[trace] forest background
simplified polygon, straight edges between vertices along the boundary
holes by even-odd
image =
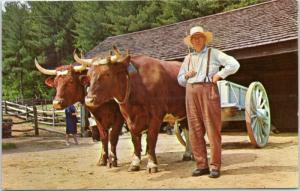
[[[195,18],[231,10],[265,1],[266,0],[178,0],[162,1],[153,0],[151,1],[53,1],[25,1],[6,2],[2,7],[2,93],[3,99],[9,100],[33,98],[52,99],[55,90],[47,87],[44,83],[46,76],[37,71],[34,64],[34,59],[37,58],[44,68],[53,69],[61,65],[74,63],[72,55],[74,48],[84,52],[88,51],[108,37],[133,32],[157,27]]]

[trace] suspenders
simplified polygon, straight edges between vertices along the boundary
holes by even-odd
[[[208,79],[208,82],[211,82],[208,75],[209,75],[209,70],[210,60],[211,48],[208,48],[208,55],[207,62],[206,75],[204,81],[205,82],[207,82]],[[189,72],[189,68],[191,61],[191,57],[192,57],[190,54],[188,65],[188,70]]]
[[[205,83],[207,78],[208,82],[211,82],[208,75],[209,74],[209,70],[210,58],[211,48],[209,48],[208,51],[207,67],[206,72],[206,76],[204,81]]]

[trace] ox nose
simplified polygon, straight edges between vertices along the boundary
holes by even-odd
[[[61,109],[61,105],[63,101],[62,99],[54,99],[52,103],[53,104],[53,108],[57,109]]]
[[[94,103],[95,96],[89,96],[85,97],[85,104],[88,106],[93,106],[93,101]]]

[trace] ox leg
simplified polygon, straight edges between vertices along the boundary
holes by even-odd
[[[99,130],[101,142],[102,142],[102,148],[100,158],[97,164],[99,166],[105,166],[107,165],[108,153],[108,130],[102,127],[101,125],[97,125]],[[99,127],[100,126],[100,129]]]
[[[111,151],[109,157],[109,167],[114,166],[112,167],[117,167],[117,156],[116,149],[119,138],[120,133],[122,129],[123,121],[124,120],[119,120],[114,123],[112,129],[110,133],[110,137]]]
[[[149,173],[154,173],[158,172],[157,160],[155,151],[158,135],[160,129],[161,121],[156,119],[152,119],[150,123],[150,124],[147,135],[148,156],[148,161],[147,168]]]
[[[141,136],[142,136],[141,134],[137,134],[131,133],[132,137],[132,141],[134,146],[134,155],[130,166],[128,170],[129,171],[138,171],[140,170],[141,156]]]

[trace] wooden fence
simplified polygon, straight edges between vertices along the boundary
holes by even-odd
[[[34,125],[35,136],[39,134],[38,130],[40,129],[45,130],[45,129],[39,127],[39,124],[43,124],[55,126],[63,126],[66,124],[65,121],[66,120],[65,115],[65,111],[63,110],[56,110],[52,108],[48,110],[46,106],[46,108],[40,105],[35,105],[35,104],[28,106],[30,105],[24,105],[4,100],[2,102],[2,110],[3,114],[16,116],[17,117],[24,120],[25,121],[14,123],[12,124],[16,124],[32,122]],[[80,112],[77,112],[78,123],[80,124]]]
[[[50,99],[33,98],[27,99],[20,99],[18,98],[13,101],[12,100],[10,101],[21,105],[26,105],[30,106],[35,105],[41,105],[43,109],[44,104],[45,105],[47,105],[52,104],[52,100]]]

